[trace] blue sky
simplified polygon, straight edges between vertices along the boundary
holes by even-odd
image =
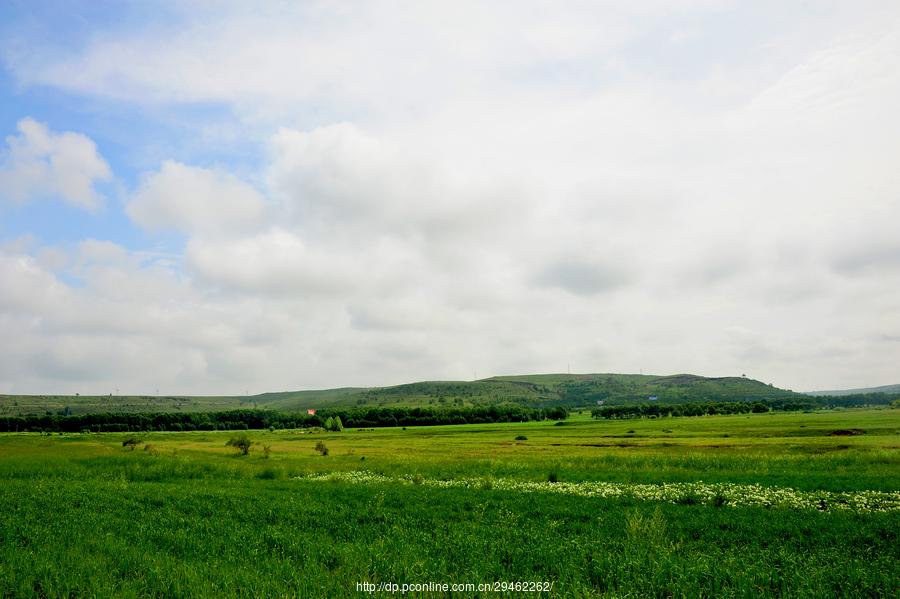
[[[900,216],[900,121],[894,108],[900,101],[900,12],[892,2],[742,3],[719,0],[635,3],[612,1],[596,3],[270,3],[261,8],[237,2],[5,2],[0,11],[0,335],[18,342],[0,348],[0,392],[110,392],[220,393],[396,383],[420,379],[551,371],[743,374],[796,390],[896,383],[900,333],[900,251],[893,225]]]

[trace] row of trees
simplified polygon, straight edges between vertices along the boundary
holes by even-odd
[[[760,402],[747,403],[743,402],[706,402],[670,405],[648,404],[617,406],[610,406],[593,409],[592,414],[593,418],[614,419],[621,419],[651,417],[680,416],[694,416],[728,414],[764,413],[769,411],[770,407],[766,403]]]
[[[199,413],[104,413],[80,415],[35,415],[0,418],[0,432],[73,432],[182,431],[208,430],[286,429],[320,427],[337,432],[344,427],[355,428],[402,426],[418,426],[528,421],[550,419],[559,420],[567,418],[567,411],[563,408],[537,409],[518,406],[491,406],[466,408],[400,407],[329,409],[312,414],[304,413],[288,413],[263,410],[241,410]]]
[[[758,413],[772,411],[796,411],[824,409],[866,407],[890,405],[898,399],[896,394],[874,393],[842,396],[807,396],[771,399],[751,402],[697,402],[677,404],[649,404],[645,403],[639,404],[608,406],[592,409],[592,417],[609,419],[674,416],[700,416],[704,415]]]
[[[853,394],[837,396],[808,396],[768,400],[767,403],[772,409],[790,411],[813,409],[852,408],[859,407],[882,406],[891,405],[892,401],[900,399],[900,394],[894,393],[866,393],[864,394]]]

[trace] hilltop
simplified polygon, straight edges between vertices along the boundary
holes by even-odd
[[[750,401],[798,398],[802,395],[745,377],[704,377],[690,374],[656,375],[603,373],[599,374],[548,374],[499,376],[473,381],[425,381],[386,387],[360,388],[344,388],[266,393],[249,396],[118,396],[0,395],[0,415],[41,414],[46,412],[79,414],[103,412],[191,412],[242,409],[269,409],[284,411],[346,407],[391,407],[404,406],[461,407],[495,405],[516,405],[539,408],[560,406],[574,408],[601,405],[624,405],[654,401],[663,404],[716,401]]]

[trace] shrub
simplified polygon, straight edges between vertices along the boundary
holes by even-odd
[[[143,444],[142,440],[135,437],[130,437],[122,441],[122,447],[126,447],[133,451],[137,445]]]
[[[271,447],[269,444],[265,444],[262,448],[263,454],[263,458],[268,460],[270,456],[272,451]]]
[[[558,481],[558,474],[554,471],[549,473],[548,478],[548,482],[553,483],[559,482]]]
[[[315,447],[315,451],[317,451],[320,455],[325,456],[329,456],[329,451],[327,447],[324,442],[320,440],[316,443]]]
[[[254,443],[254,442],[250,440],[248,436],[244,435],[240,435],[240,436],[229,439],[225,446],[232,447],[238,450],[240,455],[248,455],[250,448]]]
[[[524,441],[528,440],[527,436],[523,435],[519,435],[515,437],[515,440],[520,441]]]
[[[271,480],[280,479],[282,474],[281,471],[271,468],[267,468],[262,470],[256,474],[256,478],[264,480]]]
[[[683,505],[696,505],[701,502],[699,498],[696,493],[688,492],[684,495],[676,499],[676,503]]]

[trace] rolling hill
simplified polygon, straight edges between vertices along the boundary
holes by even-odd
[[[795,398],[804,396],[759,381],[742,377],[721,377],[711,378],[687,374],[667,375],[605,374],[546,374],[493,377],[474,381],[426,381],[387,387],[331,389],[266,393],[250,396],[124,396],[0,395],[0,415],[41,414],[46,412],[79,414],[103,412],[190,412],[241,409],[270,409],[282,411],[299,411],[332,407],[378,407],[411,406],[456,407],[512,404],[530,407],[563,406],[573,408],[601,405],[623,405],[653,401],[665,404],[713,401],[750,401]]]

